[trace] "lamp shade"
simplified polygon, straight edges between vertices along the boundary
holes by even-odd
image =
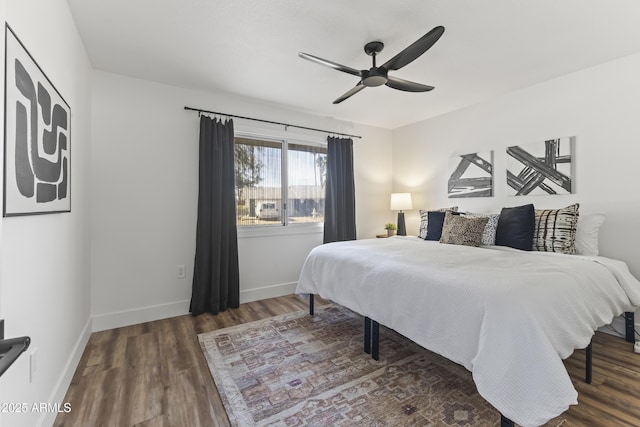
[[[410,193],[392,193],[391,195],[390,210],[412,210],[412,201]]]

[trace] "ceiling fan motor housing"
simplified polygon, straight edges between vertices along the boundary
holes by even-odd
[[[382,67],[373,67],[369,70],[362,70],[362,82],[365,86],[370,87],[375,87],[383,85],[387,83],[388,79],[387,75],[388,71]]]

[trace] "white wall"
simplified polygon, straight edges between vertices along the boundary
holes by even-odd
[[[2,218],[0,282],[0,316],[6,320],[6,337],[29,335],[32,340],[30,351],[36,349],[36,367],[33,383],[28,380],[28,354],[22,356],[0,379],[0,402],[49,403],[61,403],[90,332],[89,295],[89,259],[88,228],[89,210],[87,185],[89,169],[91,102],[91,68],[65,0],[7,0],[6,5],[6,20],[71,107],[71,184],[72,212],[68,213]],[[23,414],[0,413],[2,426],[19,426],[50,425],[57,413],[31,413]]]
[[[95,330],[187,313],[191,291],[196,225],[199,121],[197,113],[182,109],[187,106],[362,135],[354,144],[356,176],[358,237],[371,237],[380,232],[389,214],[387,207],[391,186],[391,131],[359,126],[221,93],[204,93],[96,71],[93,78],[92,198],[92,309]],[[317,232],[302,234],[247,236],[239,238],[239,250],[241,302],[289,293],[293,291],[303,261],[311,248],[322,242],[322,233]],[[259,125],[245,120],[235,119],[235,130],[284,132],[281,126]],[[188,277],[178,280],[176,270],[180,264],[186,265]],[[311,137],[325,139],[325,134],[306,133]],[[291,128],[285,133],[296,135],[296,130]]]
[[[601,254],[626,260],[636,275],[640,277],[640,262],[635,255],[635,244],[640,238],[640,227],[633,225],[640,212],[640,198],[635,177],[637,168],[636,159],[640,154],[640,121],[638,115],[640,53],[508,94],[493,101],[397,129],[393,132],[394,148],[394,189],[406,189],[416,193],[417,206],[430,208],[455,204],[469,210],[497,212],[501,207],[532,203],[540,207],[560,207],[576,202],[581,204],[581,212],[603,211],[608,215],[601,234]],[[576,194],[564,196],[532,196],[516,197],[506,196],[505,169],[505,147],[557,136],[575,136]],[[451,155],[490,149],[495,150],[494,198],[447,199],[447,161]],[[416,230],[419,222],[416,211],[412,213],[410,226]]]
[[[637,244],[640,240],[640,229],[637,220],[640,215],[640,194],[637,181],[638,159],[640,155],[640,124],[638,104],[640,99],[640,54],[631,56],[507,94],[495,100],[394,130],[394,191],[404,190],[413,192],[416,209],[459,205],[463,210],[493,212],[499,212],[501,207],[532,203],[539,208],[562,207],[579,201],[581,212],[606,212],[607,218],[601,230],[601,254],[626,261],[635,277],[640,277],[640,260],[637,256]],[[559,136],[576,136],[575,153],[575,194],[563,196],[506,196],[505,147]],[[450,155],[494,149],[494,198],[447,199],[448,162]],[[415,209],[408,218],[408,227],[417,233],[419,218]]]
[[[0,152],[0,188],[4,188],[4,148]],[[4,319],[3,304],[2,305],[3,298],[3,286],[2,275],[0,271],[0,319]],[[5,12],[6,4],[5,0],[0,0],[0,23],[5,21]],[[3,401],[4,395],[4,385],[0,377],[0,402]],[[3,226],[4,222],[0,220],[0,246],[3,241]],[[0,67],[0,81],[4,82],[4,67]],[[4,85],[0,85],[0,99],[4,99]],[[0,117],[4,117],[4,101],[0,105]],[[3,50],[5,45],[4,40],[4,31],[0,37],[2,41],[0,43]],[[0,248],[0,266],[4,265],[3,264],[2,250]],[[2,133],[4,136],[4,121],[0,125],[0,129],[2,129]],[[0,414],[0,427],[2,426],[2,414]],[[0,201],[0,206],[3,206],[3,201]]]

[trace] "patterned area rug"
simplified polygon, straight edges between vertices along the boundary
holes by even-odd
[[[380,361],[375,361],[362,351],[363,318],[340,306],[330,305],[317,309],[314,317],[305,312],[298,312],[201,334],[199,340],[232,425],[238,427],[263,426],[499,426],[500,414],[478,394],[470,373],[466,369],[420,347],[392,331],[380,328]],[[547,425],[554,426],[562,425],[563,419],[557,418]]]

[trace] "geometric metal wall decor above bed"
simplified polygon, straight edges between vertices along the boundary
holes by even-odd
[[[70,196],[70,134],[71,112],[70,107],[51,82],[8,25],[5,26],[5,116],[4,203],[3,216],[28,215],[70,211],[71,207]]]
[[[485,151],[450,157],[449,163],[448,198],[490,197],[493,196],[493,151]]]
[[[574,189],[573,176],[573,149],[575,137],[565,137],[517,146],[506,147],[507,156],[506,167],[507,190],[509,195],[553,195],[572,194]]]

